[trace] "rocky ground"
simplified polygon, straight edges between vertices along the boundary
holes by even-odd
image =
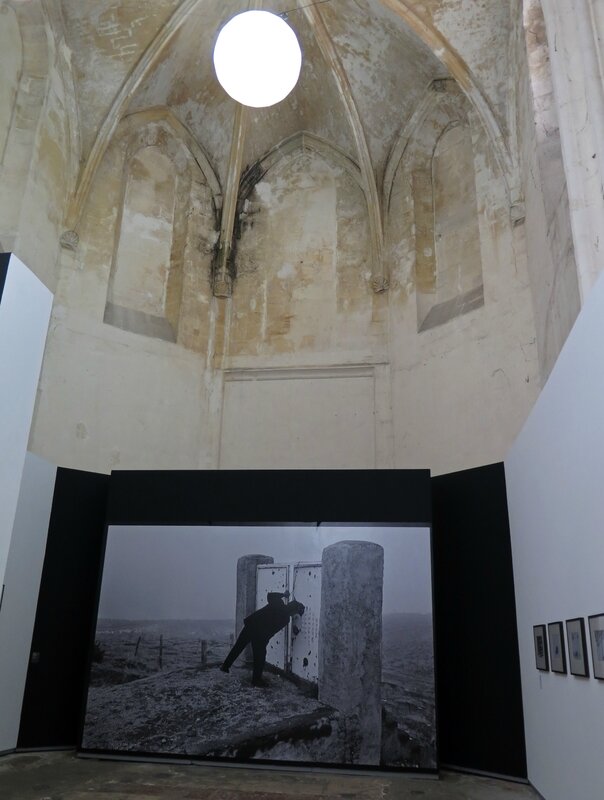
[[[122,684],[90,687],[83,744],[86,749],[113,750],[161,754],[175,753],[192,756],[211,755],[241,755],[240,750],[245,749],[252,758],[256,749],[267,750],[278,741],[282,743],[290,738],[324,738],[330,734],[330,720],[334,712],[279,675],[265,673],[266,689],[251,686],[250,671],[243,667],[234,667],[229,674],[221,672],[216,665],[205,667],[193,667],[158,673]]]

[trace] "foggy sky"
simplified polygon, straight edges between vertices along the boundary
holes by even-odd
[[[235,619],[236,561],[242,555],[254,553],[272,556],[276,563],[320,562],[322,550],[329,545],[342,540],[360,540],[376,542],[384,547],[384,583],[383,612],[431,613],[430,537],[428,528],[344,527],[322,527],[120,526],[109,526],[98,617],[120,619]]]

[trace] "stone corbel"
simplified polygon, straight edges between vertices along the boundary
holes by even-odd
[[[375,293],[382,293],[387,291],[390,287],[390,282],[388,278],[384,275],[379,275],[372,278],[372,288]]]
[[[232,278],[228,272],[221,273],[216,276],[213,283],[213,293],[215,297],[225,298],[229,298],[232,296],[233,284]]]
[[[69,250],[75,252],[79,244],[79,235],[73,230],[66,230],[61,234],[60,239],[60,244],[63,249]]]

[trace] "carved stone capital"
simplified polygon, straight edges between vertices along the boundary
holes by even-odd
[[[390,286],[389,279],[383,275],[373,277],[372,282],[372,288],[375,293],[382,293],[388,290]]]
[[[213,292],[214,296],[219,297],[228,298],[232,296],[232,284],[233,284],[231,276],[227,272],[215,275],[213,286]]]
[[[74,230],[68,230],[64,231],[60,238],[60,244],[62,248],[73,251],[76,251],[79,244],[79,236]]]

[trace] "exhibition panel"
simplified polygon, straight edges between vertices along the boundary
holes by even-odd
[[[88,702],[82,741],[84,751],[272,763],[429,770],[437,768],[435,719],[430,528],[430,480],[428,471],[258,471],[202,472],[115,472],[110,479],[107,539],[96,629],[92,646]]]
[[[68,747],[75,745],[83,697],[88,645],[95,601],[99,565],[101,560],[107,492],[109,476],[69,469],[59,468],[57,473],[28,669],[18,742],[18,749]]]
[[[258,525],[241,526],[111,525],[108,530],[81,748],[88,753],[182,757],[193,760],[430,770],[437,768],[435,716],[430,529],[398,526]]]
[[[33,649],[41,659],[30,665],[20,740],[21,747],[80,744],[81,753],[234,762],[434,771],[443,764],[522,778],[526,775],[505,484],[501,464],[433,479],[423,470],[269,471],[120,471],[104,476],[59,469]],[[42,721],[34,710],[50,698],[49,712]],[[274,619],[269,638],[256,617]]]
[[[504,469],[501,463],[433,478],[433,518],[437,687],[441,764],[499,775],[526,778],[526,760],[512,561]]]

